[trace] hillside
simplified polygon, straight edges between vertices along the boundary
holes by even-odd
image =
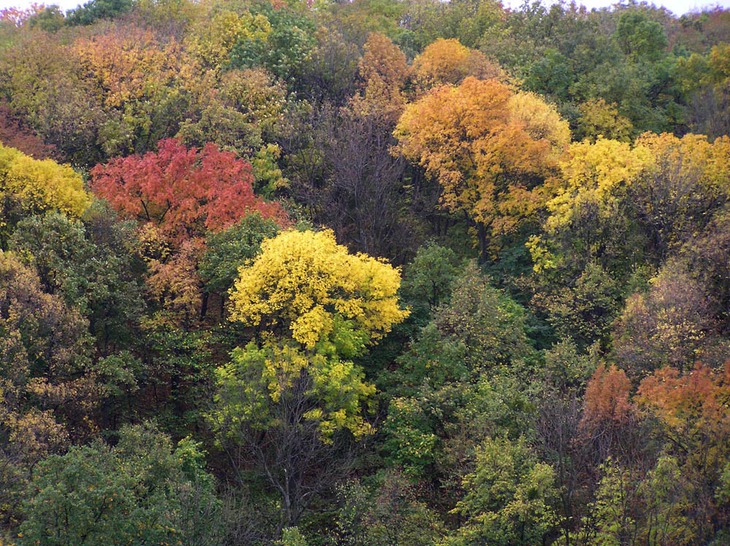
[[[644,2],[591,11],[573,4],[527,4],[515,11],[493,0],[307,0],[94,0],[65,14],[55,6],[0,12],[0,545],[474,546],[479,545],[720,545],[730,543],[730,11],[721,8],[679,17]]]

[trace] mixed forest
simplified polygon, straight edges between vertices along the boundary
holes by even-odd
[[[67,13],[52,5],[0,10],[0,545],[476,546],[481,545],[728,545],[730,536],[730,11],[718,8],[681,16],[634,1],[591,12],[577,5],[528,3],[510,10],[495,0],[93,0]]]

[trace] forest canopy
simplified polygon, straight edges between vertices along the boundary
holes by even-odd
[[[67,13],[54,5],[0,9],[0,545],[152,544],[285,546],[658,545],[730,544],[730,10],[718,7],[679,16],[643,1],[590,10],[574,3],[503,5],[497,0],[90,0]]]

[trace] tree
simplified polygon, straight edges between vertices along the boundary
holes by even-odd
[[[301,232],[289,230],[263,242],[261,253],[248,265],[242,266],[231,294],[231,319],[258,328],[260,341],[235,350],[230,364],[217,368],[218,389],[210,418],[238,473],[246,460],[252,460],[280,498],[281,529],[295,526],[316,495],[331,485],[346,467],[348,438],[359,439],[371,433],[373,427],[364,419],[363,406],[375,392],[374,386],[366,382],[361,368],[347,359],[362,355],[367,345],[382,337],[409,313],[398,306],[399,272],[386,263],[362,254],[352,255],[336,243],[332,232]]]
[[[679,85],[687,96],[689,104],[688,115],[690,126],[694,132],[707,135],[712,139],[728,134],[730,126],[728,103],[730,96],[730,74],[727,69],[727,60],[730,56],[730,48],[725,42],[713,46],[709,53],[705,55],[694,53],[688,57],[678,58],[677,63]]]
[[[543,543],[559,522],[553,506],[557,496],[554,471],[551,466],[536,460],[523,438],[513,442],[505,438],[495,438],[484,442],[477,450],[476,467],[473,473],[466,476],[464,480],[465,496],[457,505],[455,511],[466,518],[466,522],[445,544],[457,546],[487,543],[501,545],[529,545]]]
[[[303,72],[314,48],[316,27],[309,13],[303,9],[303,4],[292,4],[275,10],[271,5],[261,4],[258,9],[264,13],[258,13],[255,18],[263,17],[270,25],[270,31],[263,35],[248,36],[245,33],[239,36],[230,52],[229,58],[230,66],[236,68],[262,66],[287,83],[296,84]]]
[[[40,137],[12,114],[12,112],[7,103],[0,103],[0,141],[7,147],[16,149],[36,159],[47,159],[52,158],[54,151],[54,147],[44,143]]]
[[[364,482],[350,481],[340,488],[341,507],[338,514],[338,538],[341,544],[349,546],[386,546],[394,544],[408,544],[414,546],[434,545],[443,533],[443,526],[437,514],[424,503],[418,500],[418,488],[397,470],[381,472],[376,478],[374,486],[368,487]]]
[[[637,392],[637,398],[641,409],[657,420],[659,436],[665,440],[664,449],[666,454],[675,458],[683,476],[692,485],[684,490],[690,497],[674,513],[674,517],[685,517],[688,528],[680,537],[685,537],[685,543],[695,543],[708,540],[729,523],[727,517],[717,505],[716,492],[720,484],[722,470],[730,454],[730,414],[727,407],[727,401],[730,394],[730,361],[721,370],[714,370],[700,363],[692,370],[682,374],[677,368],[666,367],[656,371],[642,381]]]
[[[440,38],[428,45],[414,61],[413,66],[414,79],[418,87],[422,92],[434,87],[446,84],[458,85],[468,76],[483,80],[491,79],[506,80],[506,76],[499,65],[489,61],[484,54],[479,51],[470,49],[464,46],[457,39],[444,39]]]
[[[568,133],[558,116],[534,116],[529,111],[547,113],[551,109],[547,106],[535,107],[535,96],[526,101],[517,99],[507,86],[495,80],[482,81],[469,77],[459,87],[445,86],[433,90],[406,108],[395,131],[401,153],[425,169],[427,174],[438,180],[443,189],[441,200],[444,207],[451,212],[463,212],[477,225],[482,258],[486,259],[489,254],[488,240],[510,232],[521,220],[533,214],[539,201],[539,187],[554,166],[553,160],[558,149],[567,144]]]
[[[677,459],[671,456],[663,455],[657,461],[656,465],[639,485],[638,490],[641,499],[645,504],[645,513],[640,530],[642,542],[652,546],[659,546],[665,544],[687,545],[696,543],[697,537],[694,531],[694,526],[688,515],[691,505],[694,486],[687,476],[683,476]]]
[[[0,412],[0,427],[3,431],[2,450],[13,459],[31,467],[46,455],[62,448],[67,442],[71,432],[75,438],[84,438],[93,428],[93,418],[103,393],[99,375],[90,363],[90,342],[85,319],[74,309],[67,307],[59,297],[42,292],[37,273],[23,264],[13,253],[0,253],[0,374],[0,386],[3,396]]]
[[[192,98],[188,118],[181,122],[177,136],[187,145],[203,147],[208,143],[213,143],[225,150],[235,150],[238,154],[251,158],[268,143],[272,145],[283,131],[283,118],[291,107],[287,102],[285,86],[276,80],[271,73],[261,68],[249,68],[240,70],[228,70],[221,75],[208,72],[199,77],[193,69],[190,79],[184,84]]]
[[[680,250],[680,256],[688,263],[688,270],[699,282],[705,289],[712,314],[719,322],[722,328],[727,328],[730,324],[730,258],[730,211],[726,207],[716,213],[703,232],[690,239]]]
[[[655,61],[659,59],[667,46],[668,41],[664,30],[659,22],[650,20],[646,14],[638,10],[626,10],[620,15],[614,36],[620,48],[628,57],[636,59],[645,58],[651,61]]]
[[[331,487],[336,480],[341,478],[350,464],[348,438],[360,439],[373,432],[371,425],[364,419],[363,408],[375,392],[374,386],[364,380],[362,370],[351,362],[323,354],[309,354],[295,343],[269,341],[258,347],[253,343],[233,351],[231,362],[217,369],[217,390],[214,409],[208,417],[234,468],[239,485],[245,483],[245,467],[253,463],[257,472],[267,481],[279,498],[280,529],[295,526],[317,496]]]
[[[226,64],[233,49],[239,41],[244,40],[254,43],[265,43],[271,31],[271,24],[264,14],[255,15],[245,11],[240,14],[230,10],[222,9],[213,15],[210,20],[200,21],[193,28],[188,37],[187,44],[188,48],[193,55],[201,61],[204,67],[219,69]]]
[[[94,335],[99,352],[105,356],[130,343],[136,323],[144,308],[141,283],[142,265],[132,256],[132,246],[136,240],[131,226],[116,222],[113,212],[95,201],[84,216],[86,224],[55,212],[49,212],[42,216],[33,216],[20,221],[9,243],[9,248],[33,265],[38,273],[44,291],[62,297],[67,306],[77,309],[89,322],[89,330]]]
[[[92,95],[99,98],[105,113],[105,121],[99,129],[99,143],[107,157],[145,152],[153,148],[159,140],[174,135],[188,100],[182,92],[179,80],[185,76],[180,44],[174,39],[163,41],[151,30],[128,24],[88,38],[79,38],[72,44],[72,51],[78,63],[78,72]]]
[[[361,100],[351,101],[353,110],[362,116],[381,117],[394,125],[405,106],[405,97],[403,92],[410,69],[407,64],[405,54],[387,37],[378,33],[371,33],[365,43],[363,56],[360,61],[358,71],[362,84]],[[392,132],[392,127],[390,127],[388,132]]]
[[[604,99],[590,99],[579,106],[581,116],[578,122],[577,140],[589,139],[593,142],[601,138],[616,140],[622,142],[628,142],[631,138],[633,128],[630,121],[619,113],[616,105],[607,103]]]
[[[287,231],[274,238],[263,242],[261,255],[248,267],[243,267],[231,293],[232,310],[231,319],[293,339],[309,351],[314,349],[348,358],[362,353],[368,344],[384,336],[393,326],[407,317],[409,312],[398,307],[397,291],[400,285],[400,272],[387,264],[363,254],[350,255],[346,248],[337,244],[331,232],[310,232]]]
[[[635,462],[635,454],[642,446],[635,440],[636,410],[630,399],[631,384],[624,371],[613,365],[609,367],[601,365],[596,370],[587,385],[583,405],[583,416],[580,423],[581,430],[586,433],[593,448],[595,459],[602,463],[612,456],[627,465]]]
[[[324,159],[329,163],[331,170],[326,187],[313,195],[317,202],[318,218],[333,228],[338,239],[355,251],[388,258],[400,264],[419,241],[413,237],[415,220],[408,213],[403,189],[406,165],[402,158],[392,156],[389,151],[395,142],[391,134],[399,108],[398,103],[379,103],[388,97],[369,95],[357,95],[334,116],[332,130],[324,145]]]
[[[253,178],[250,164],[235,157],[233,153],[220,151],[214,144],[208,144],[201,150],[187,148],[177,140],[169,139],[159,142],[158,152],[113,159],[105,165],[97,165],[92,171],[92,190],[109,201],[112,206],[127,216],[157,225],[163,235],[173,240],[180,241],[193,236],[201,236],[206,230],[217,231],[229,226],[250,212],[257,211],[267,218],[273,218],[285,223],[285,214],[278,204],[265,202],[254,195],[252,187]]]
[[[78,71],[78,58],[71,47],[45,33],[34,32],[22,36],[6,50],[0,60],[3,76],[1,84],[8,99],[8,104],[14,115],[38,133],[45,143],[54,145],[59,154],[58,158],[81,166],[92,166],[104,155],[97,145],[100,130],[107,118],[102,105],[102,99],[93,92],[88,83]]]
[[[280,232],[280,227],[274,220],[263,218],[259,213],[253,213],[244,217],[237,223],[219,232],[209,234],[206,239],[206,250],[198,266],[199,272],[207,291],[212,294],[218,294],[221,299],[221,314],[222,316],[224,302],[238,275],[238,269],[253,260],[261,252],[261,244],[265,239],[274,237]]]
[[[669,261],[660,271],[645,294],[634,294],[626,302],[626,307],[615,323],[613,337],[613,354],[618,364],[635,378],[643,378],[647,374],[668,365],[683,370],[691,370],[697,361],[720,365],[730,356],[730,349],[717,333],[711,310],[710,302],[703,288],[690,274],[683,264]]]
[[[609,243],[599,236],[599,229],[606,221],[615,222],[615,212],[622,200],[625,190],[652,161],[649,151],[641,147],[632,148],[629,144],[607,139],[599,139],[593,144],[587,141],[572,144],[560,165],[561,175],[554,190],[554,197],[547,202],[549,215],[542,227],[548,236],[557,236],[570,225],[572,234],[570,239],[580,246],[581,255],[585,258],[605,254],[604,247]],[[537,269],[555,267],[560,256],[555,256],[544,246],[539,244],[540,239],[533,239],[530,246]],[[584,225],[586,233],[581,232]]]
[[[87,446],[74,446],[64,455],[53,455],[39,464],[29,488],[25,507],[27,518],[20,528],[20,544],[60,545],[73,544],[125,544],[136,543],[163,544],[172,540],[192,545],[204,545],[216,540],[215,517],[220,509],[215,495],[213,478],[203,470],[203,456],[197,444],[188,438],[181,440],[174,449],[169,438],[150,425],[122,427],[118,442],[113,448],[99,440]]]
[[[450,302],[444,303],[435,310],[433,320],[421,330],[406,352],[397,359],[397,368],[382,375],[381,384],[386,382],[392,395],[384,428],[387,435],[385,446],[389,459],[411,476],[450,484],[449,490],[458,494],[460,481],[473,467],[474,453],[480,442],[497,434],[515,436],[529,429],[532,417],[516,370],[533,355],[526,335],[524,310],[504,293],[491,285],[473,262],[468,264],[452,283]]]
[[[415,257],[405,268],[402,290],[404,300],[416,308],[412,312],[428,316],[430,312],[449,299],[451,289],[458,272],[458,259],[456,253],[452,250],[434,243],[428,243],[419,248]]]
[[[67,19],[67,24],[72,25],[90,25],[101,19],[113,19],[121,16],[130,11],[134,4],[134,0],[91,0],[76,8],[69,11]]]
[[[636,141],[636,148],[644,150],[653,159],[629,187],[629,200],[634,204],[639,223],[648,238],[650,256],[658,262],[663,261],[684,242],[704,228],[715,212],[730,201],[730,137],[724,136],[716,139],[711,144],[704,135],[687,134],[680,138],[667,133],[659,135],[645,134]]]
[[[22,217],[54,210],[78,218],[90,204],[91,200],[84,188],[82,177],[69,166],[59,164],[50,159],[36,160],[15,149],[6,147],[0,144],[0,194],[3,199],[2,221],[0,221],[0,246],[5,246],[5,240],[13,230],[14,226]]]
[[[590,511],[589,515],[583,519],[583,526],[581,534],[586,543],[604,546],[618,546],[622,544],[630,543],[630,539],[636,532],[636,521],[632,514],[631,505],[634,499],[635,493],[629,471],[617,464],[610,457],[599,467],[602,474],[594,501],[589,507]]]

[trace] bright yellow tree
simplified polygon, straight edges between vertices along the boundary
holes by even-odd
[[[386,263],[363,254],[350,255],[345,247],[337,244],[332,232],[302,232],[291,230],[264,242],[260,256],[249,266],[242,267],[231,294],[232,311],[231,320],[238,320],[247,325],[273,330],[280,328],[309,351],[316,348],[348,357],[361,353],[367,344],[385,335],[393,326],[406,318],[409,311],[399,308],[397,294],[400,283],[400,272]]]
[[[84,188],[82,177],[69,166],[60,164],[50,159],[38,160],[24,154],[18,150],[0,145],[0,198],[3,204],[0,219],[0,230],[4,230],[8,223],[18,220],[23,215],[40,213],[51,210],[58,210],[72,217],[79,217],[86,209],[91,202],[91,198]]]
[[[599,138],[594,144],[587,140],[572,144],[560,164],[560,173],[553,181],[553,196],[546,202],[549,215],[543,226],[544,234],[540,238],[534,237],[529,244],[537,270],[555,266],[555,256],[547,248],[546,242],[575,227],[577,221],[588,211],[593,211],[592,223],[611,223],[629,198],[638,213],[641,226],[651,238],[656,252],[663,255],[684,240],[730,198],[730,137],[721,137],[710,143],[706,136],[690,134],[680,138],[670,134],[659,135],[648,133],[641,136],[633,146],[624,142]]]

